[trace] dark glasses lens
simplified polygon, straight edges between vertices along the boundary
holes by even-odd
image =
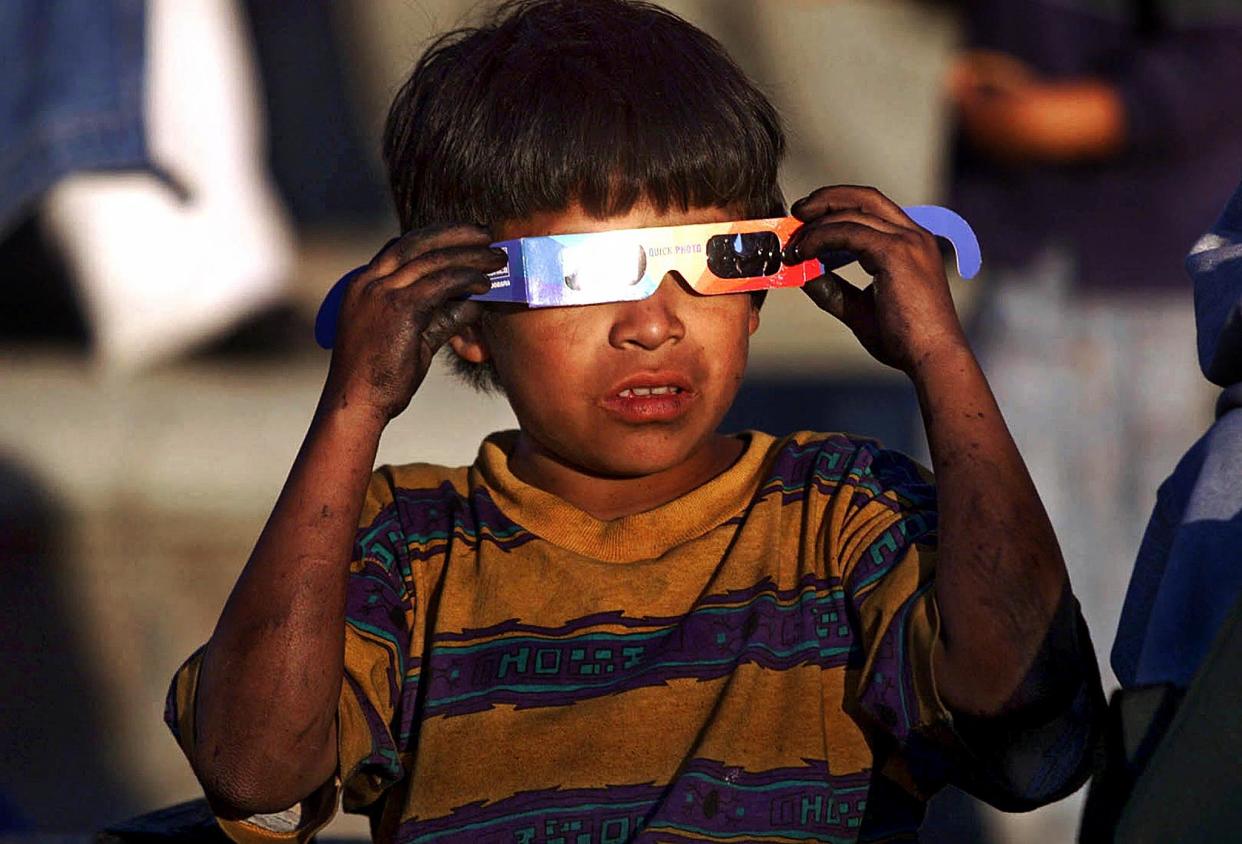
[[[708,241],[706,247],[708,269],[719,278],[734,279],[767,276],[777,273],[781,267],[781,244],[775,232],[765,231],[741,234],[726,234],[713,236]]]

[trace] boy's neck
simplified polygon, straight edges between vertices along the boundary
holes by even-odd
[[[598,520],[609,521],[653,509],[674,500],[716,477],[734,464],[746,448],[743,438],[714,434],[685,460],[673,467],[648,475],[632,477],[611,477],[594,474],[566,462],[522,432],[508,459],[509,470],[521,481],[553,494]]]

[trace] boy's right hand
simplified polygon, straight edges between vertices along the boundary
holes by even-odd
[[[390,242],[348,285],[341,306],[337,335],[321,407],[334,409],[359,406],[384,424],[405,409],[428,371],[436,351],[462,327],[478,319],[482,305],[464,298],[491,289],[487,274],[506,266],[505,253],[488,247],[492,239],[487,229],[472,224],[418,229]]]

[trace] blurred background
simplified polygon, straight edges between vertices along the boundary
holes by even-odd
[[[0,834],[80,833],[199,794],[190,770],[162,722],[165,690],[176,667],[207,636],[290,467],[319,393],[329,356],[313,344],[310,323],[327,287],[396,234],[377,150],[387,103],[432,35],[469,20],[477,4],[458,0],[63,0],[55,4],[3,0],[0,13],[5,78],[0,129],[0,712]],[[1136,547],[1159,480],[1210,419],[1212,392],[1197,376],[1191,298],[1180,264],[1195,235],[1207,227],[1242,172],[1236,109],[1221,108],[1222,72],[1219,32],[1240,40],[1235,4],[1073,3],[978,4],[897,0],[688,0],[662,3],[717,37],[784,112],[792,145],[782,184],[790,201],[825,183],[874,184],[900,203],[951,203],[978,228],[986,273],[970,283],[952,278],[958,302],[1058,527],[1099,655],[1106,657]],[[769,296],[746,384],[726,426],[852,431],[926,458],[913,393],[901,375],[872,362],[845,331],[794,290]],[[469,463],[484,434],[515,424],[504,399],[474,393],[436,368],[413,404],[386,432],[379,461]],[[1072,841],[1079,801],[1008,819],[952,792],[934,803],[927,841]],[[328,834],[365,836],[365,823],[343,817]],[[1180,111],[1179,73],[1199,92]]]

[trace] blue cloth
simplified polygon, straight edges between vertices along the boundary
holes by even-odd
[[[0,77],[0,238],[21,220],[41,194],[62,177],[75,171],[143,167],[148,160],[143,113],[145,6],[143,0],[6,0],[0,3],[0,56],[4,56],[4,72]]]
[[[1218,629],[1242,592],[1242,183],[1212,230],[1199,241],[1185,263],[1194,282],[1199,361],[1206,378],[1226,387],[1218,402],[1215,424],[1190,449],[1158,492],[1157,503],[1139,551],[1112,653],[1112,666],[1124,688],[1164,683],[1187,687],[1210,647]]]

